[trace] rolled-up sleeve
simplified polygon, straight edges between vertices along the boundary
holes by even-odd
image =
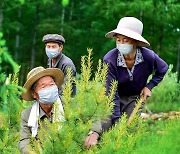
[[[166,62],[161,59],[158,55],[154,53],[154,73],[151,80],[150,79],[149,83],[147,83],[146,87],[151,90],[160,83],[163,79],[168,69],[168,66]]]

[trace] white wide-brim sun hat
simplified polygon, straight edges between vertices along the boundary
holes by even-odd
[[[105,35],[105,37],[110,38],[114,38],[115,34],[120,34],[128,37],[138,41],[137,44],[139,46],[150,46],[150,44],[147,40],[142,37],[143,25],[143,23],[141,21],[134,17],[124,17],[122,18],[121,18],[117,26],[117,28],[109,32]]]

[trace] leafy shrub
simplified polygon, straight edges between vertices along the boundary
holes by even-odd
[[[115,153],[140,153],[144,152],[151,153],[161,153],[164,149],[169,150],[173,153],[179,152],[178,146],[173,147],[173,137],[178,135],[179,125],[177,125],[180,121],[171,122],[164,124],[152,126],[147,127],[145,122],[137,116],[136,111],[130,122],[129,122],[126,116],[122,116],[120,122],[103,134],[97,146],[89,150],[85,149],[84,144],[84,140],[87,135],[92,124],[96,119],[100,119],[111,114],[113,105],[112,101],[117,84],[116,82],[112,82],[111,92],[108,98],[105,94],[106,90],[104,86],[107,72],[107,66],[103,64],[100,60],[94,77],[92,77],[92,60],[91,58],[92,50],[88,49],[90,55],[82,57],[81,64],[82,64],[81,73],[78,80],[72,79],[71,76],[71,70],[68,71],[68,81],[64,87],[63,97],[65,112],[65,122],[47,124],[49,131],[43,130],[39,133],[40,140],[36,141],[33,141],[34,150],[38,153]],[[20,95],[23,89],[18,84],[18,66],[9,55],[5,46],[5,40],[2,41],[2,33],[0,33],[0,65],[0,77],[0,149],[1,153],[18,153],[17,144],[19,137],[20,113],[24,107],[20,99]],[[164,81],[157,87],[153,91],[152,97],[148,99],[148,106],[155,111],[173,110],[174,109],[178,110],[179,108],[178,102],[180,102],[179,85],[177,82],[177,74],[171,72],[172,66],[170,66],[170,70],[165,77]],[[3,69],[4,62],[9,63],[12,68],[14,74],[8,76],[6,72]],[[71,97],[72,87],[72,82],[76,82],[77,88],[77,95],[73,98]],[[165,133],[158,135],[155,130],[160,128],[164,130]],[[147,133],[146,129],[150,127],[155,127],[152,129],[148,129],[153,133]],[[156,151],[156,145],[160,148]],[[39,146],[39,142],[41,143],[41,147]],[[151,151],[153,147],[155,151]],[[174,141],[179,142],[178,139]]]
[[[152,110],[154,112],[164,112],[172,110],[180,110],[180,85],[177,80],[177,73],[173,73],[172,71],[173,67],[171,64],[169,67],[169,69],[162,82],[156,87],[152,90],[152,96],[147,100],[147,104],[151,111]]]
[[[79,80],[72,79],[71,75],[71,71],[72,70],[68,69],[67,76],[67,81],[63,88],[63,97],[62,99],[64,103],[65,116],[65,120],[64,122],[49,124],[47,123],[49,129],[50,129],[49,133],[45,133],[44,128],[40,134],[40,141],[42,144],[43,153],[77,153],[81,152],[86,151],[84,144],[84,140],[90,130],[91,125],[95,120],[100,119],[107,116],[111,114],[113,105],[112,101],[117,83],[113,81],[111,91],[108,98],[105,94],[106,92],[105,83],[107,71],[108,66],[104,64],[100,61],[94,78],[90,81],[92,73],[92,60],[91,58],[92,50],[88,48],[89,56],[83,56],[81,60],[81,75]],[[75,82],[77,87],[77,94],[73,98],[71,97],[72,89],[72,82]],[[56,126],[60,124],[61,126],[60,131],[58,126]],[[34,149],[38,149],[37,147]]]
[[[109,153],[120,152],[124,153],[132,150],[136,142],[144,132],[145,128],[141,118],[136,114],[140,105],[141,107],[142,100],[138,100],[138,105],[133,115],[128,122],[126,115],[121,118],[120,123],[117,124],[108,131],[103,134],[98,146],[88,150],[84,147],[84,141],[88,133],[93,122],[98,119],[101,119],[110,115],[112,111],[113,104],[112,102],[117,84],[114,80],[111,86],[111,91],[108,97],[104,94],[106,93],[105,83],[107,72],[107,66],[100,61],[98,65],[97,71],[94,78],[90,81],[91,76],[92,72],[91,65],[92,65],[91,54],[92,50],[88,49],[89,55],[81,58],[81,77],[79,80],[75,80],[77,87],[77,93],[75,97],[71,99],[72,85],[71,71],[69,69],[67,75],[68,80],[63,88],[63,95],[65,114],[65,120],[64,122],[49,124],[47,121],[47,125],[49,129],[48,134],[43,127],[39,134],[40,143],[42,143],[42,148],[39,148],[39,144],[34,143],[33,144],[35,151],[39,153],[42,151],[42,153],[91,153]],[[59,129],[58,125],[61,125],[61,128]]]
[[[7,49],[5,46],[5,40],[2,39],[2,33],[0,33],[0,135],[0,151],[3,153],[9,153],[13,152],[14,153],[18,153],[17,147],[13,145],[15,144],[16,146],[19,138],[19,130],[20,116],[20,112],[22,109],[21,101],[20,99],[20,95],[22,92],[22,87],[18,86],[18,69],[19,69],[18,65],[14,62],[10,56],[7,51]],[[2,65],[3,67],[4,62],[6,62],[10,64],[14,71],[13,75],[6,76],[8,75],[4,72]]]

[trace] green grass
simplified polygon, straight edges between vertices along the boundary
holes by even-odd
[[[178,119],[174,120],[158,121],[153,124],[150,124],[148,128],[148,133],[137,143],[136,147],[132,153],[139,154],[145,154],[143,153],[150,154],[179,154],[180,152],[180,132],[179,134],[180,128],[180,119]]]
[[[161,103],[155,104],[156,103],[147,104],[148,108],[153,112],[155,113],[156,112],[164,112],[175,111],[179,111],[180,109],[180,103],[174,102],[165,102],[167,103],[162,102]]]

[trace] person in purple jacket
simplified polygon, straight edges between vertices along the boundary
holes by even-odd
[[[145,101],[151,94],[151,90],[161,82],[168,69],[168,65],[153,51],[145,47],[150,45],[148,41],[143,38],[142,35],[143,25],[141,21],[133,17],[125,17],[120,20],[116,29],[109,32],[106,35],[107,38],[115,38],[116,42],[116,47],[108,52],[104,57],[104,62],[108,64],[109,66],[106,84],[107,93],[109,92],[112,79],[113,80],[117,80],[118,84],[117,90],[114,99],[114,109],[112,114],[109,120],[105,123],[100,122],[94,125],[89,135],[86,139],[85,144],[87,148],[97,144],[97,140],[102,131],[106,130],[114,124],[120,118],[123,113],[126,113],[129,117],[135,107],[136,99],[140,97]],[[151,80],[148,83],[148,78],[151,74],[152,76]]]

